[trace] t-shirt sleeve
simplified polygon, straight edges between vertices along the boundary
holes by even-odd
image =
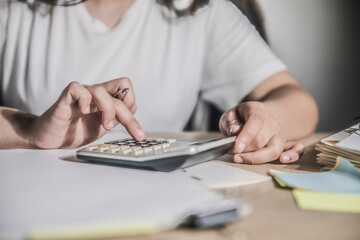
[[[207,101],[212,103],[220,109],[225,111],[237,104],[260,83],[267,78],[276,73],[286,69],[284,63],[276,57],[270,48],[264,41],[248,20],[230,1],[222,0],[214,0],[210,2],[208,19],[207,24],[207,52],[204,63],[204,69],[203,78],[201,86],[202,97]]]
[[[8,16],[9,7],[8,6],[8,1],[0,1],[0,54],[1,54],[3,50],[3,46],[5,41],[6,35],[6,28]]]
[[[3,79],[2,81],[3,62],[2,55],[3,55],[4,47],[6,36],[6,30],[9,8],[8,3],[9,5],[8,1],[0,1],[0,87],[2,84]],[[2,104],[2,95],[1,86],[0,89],[0,107]]]

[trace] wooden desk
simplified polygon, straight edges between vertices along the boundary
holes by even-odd
[[[281,188],[273,181],[238,187],[228,190],[224,190],[225,193],[236,195],[250,207],[252,211],[248,216],[241,220],[216,229],[204,230],[179,229],[150,236],[131,238],[132,239],[144,239],[148,240],[158,239],[162,240],[173,239],[210,240],[273,240],[290,239],[309,240],[307,239],[341,240],[360,239],[360,214],[324,212],[318,211],[305,211],[297,208],[294,198],[289,190]],[[314,150],[314,143],[330,134],[315,134],[301,141],[306,147],[305,153],[301,160],[296,163],[287,165],[276,162],[255,166],[226,163],[237,167],[263,174],[267,174],[269,169],[275,169],[290,172],[319,172],[321,167],[315,160],[316,153]],[[176,136],[180,139],[194,139],[198,140],[217,136],[216,133],[183,133]],[[228,157],[225,161],[230,160]]]

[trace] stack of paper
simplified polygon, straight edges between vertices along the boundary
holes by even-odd
[[[190,178],[180,170],[169,173],[156,172],[85,163],[74,160],[74,150],[0,150],[0,239],[84,239],[95,238],[99,239],[152,233],[174,228],[189,216],[199,216],[198,220],[199,224],[207,225],[218,221],[225,221],[234,220],[235,214],[229,215],[234,209],[238,208],[238,203],[204,187],[199,183]]]
[[[337,160],[335,168],[331,171],[319,173],[285,173],[272,170],[269,172],[281,186],[293,188],[293,194],[298,204],[299,208],[309,210],[337,211],[348,212],[356,212],[360,213],[360,171],[344,158],[340,157]]]
[[[337,156],[341,156],[347,159],[354,165],[360,169],[360,135],[359,124],[354,126],[337,133],[326,138],[322,140],[317,144],[315,149],[319,151],[319,153],[317,156],[317,162],[323,165],[325,165],[327,170],[331,168],[335,165]]]

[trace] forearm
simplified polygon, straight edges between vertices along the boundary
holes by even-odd
[[[315,129],[318,119],[318,110],[316,102],[310,94],[303,88],[299,85],[293,85],[291,84],[282,86],[270,92],[262,101],[265,106],[272,115],[277,121],[283,130],[285,135],[288,140],[298,139],[306,136],[312,133]]]
[[[36,116],[19,110],[5,107],[0,107],[0,149],[21,148],[33,148],[33,147],[29,139],[29,134],[31,123],[35,120]]]
[[[237,135],[233,150],[234,156],[234,162],[238,163],[259,164],[279,159],[283,163],[291,163],[298,160],[305,149],[302,144],[287,142],[293,140],[305,137],[314,131],[318,118],[318,111],[316,103],[310,94],[286,71],[282,71],[275,74],[264,80],[247,95],[243,102],[232,108],[223,114],[220,120],[219,126],[222,133],[226,136]]]
[[[267,110],[278,123],[283,131],[287,140],[293,140],[305,137],[314,131],[318,120],[318,109],[315,101],[311,95],[304,89],[288,71],[283,71],[269,77],[256,87],[243,101],[255,101],[262,102],[267,109]]]

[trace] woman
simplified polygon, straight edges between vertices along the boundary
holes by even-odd
[[[282,163],[297,161],[303,150],[302,144],[286,144],[288,140],[304,137],[314,131],[317,120],[317,106],[313,99],[286,70],[285,66],[272,52],[242,14],[227,0],[122,0],[91,0],[70,7],[52,6],[46,3],[57,3],[65,1],[44,0],[28,3],[9,1],[2,4],[0,12],[1,54],[1,96],[2,104],[0,118],[1,133],[0,148],[61,148],[76,147],[90,142],[100,137],[120,122],[136,140],[142,140],[145,136],[139,122],[146,131],[179,131],[183,129],[196,103],[198,94],[202,92],[203,98],[225,111],[219,123],[221,132],[225,135],[238,135],[233,149],[235,162],[257,164],[272,161],[279,158]],[[111,97],[117,90],[128,86],[131,90],[123,101]],[[136,110],[138,105],[137,120],[133,116]],[[134,88],[137,96],[136,106]]]

